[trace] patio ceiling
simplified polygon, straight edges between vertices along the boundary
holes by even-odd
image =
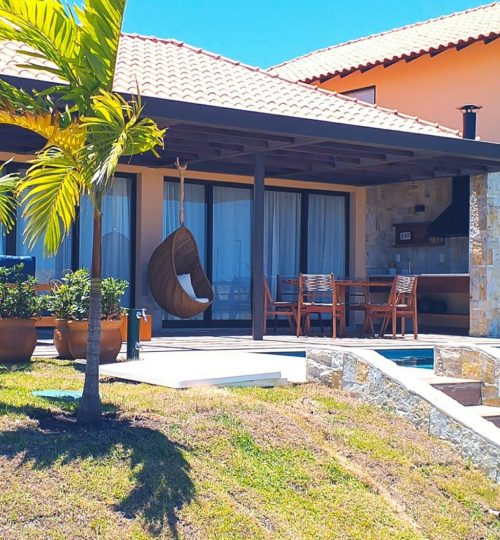
[[[499,160],[462,157],[435,151],[403,148],[394,146],[368,145],[311,137],[270,135],[257,132],[246,132],[185,124],[178,124],[169,128],[166,147],[159,162],[139,160],[151,166],[171,166],[177,156],[184,162],[189,163],[189,170],[252,175],[255,152],[262,151],[265,155],[267,177],[364,186],[396,182],[484,173],[500,169]]]
[[[165,147],[159,160],[151,155],[139,156],[129,163],[151,167],[171,167],[177,157],[188,164],[190,170],[226,174],[254,175],[255,153],[264,154],[266,177],[363,186],[500,171],[500,144],[468,140],[450,137],[305,118],[148,97],[145,101],[145,114],[154,117],[162,127],[168,127]],[[0,146],[2,150],[20,153],[31,153],[40,146],[41,140],[28,133],[0,125]],[[46,83],[30,81],[33,86],[44,87]],[[22,86],[27,80],[11,81]]]
[[[177,157],[189,164],[189,169],[208,172],[253,175],[256,152],[264,154],[266,176],[327,183],[338,183],[361,186],[500,171],[500,144],[480,142],[451,137],[439,136],[270,114],[219,107],[149,98],[147,102],[146,113],[155,117],[162,126],[167,127],[166,146],[159,161],[150,156],[140,156],[136,162],[155,167],[171,166]]]

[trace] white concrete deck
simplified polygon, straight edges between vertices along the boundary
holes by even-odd
[[[174,388],[185,388],[204,385],[221,386],[277,386],[288,382],[297,383],[306,382],[306,358],[235,351],[188,351],[170,353],[162,357],[151,358],[144,360],[114,363],[100,366],[100,375],[152,384]]]

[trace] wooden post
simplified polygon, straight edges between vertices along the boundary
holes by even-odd
[[[252,260],[252,336],[254,340],[263,340],[264,315],[264,287],[263,283],[264,279],[264,203],[265,157],[263,153],[256,152],[254,162],[253,212]]]

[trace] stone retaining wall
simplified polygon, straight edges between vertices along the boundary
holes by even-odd
[[[500,349],[496,350],[492,347],[480,346],[464,346],[436,345],[434,350],[435,360],[435,371],[436,375],[446,376],[483,381],[482,392],[482,403],[485,405],[500,407],[500,399],[499,395],[500,381]]]
[[[324,350],[307,350],[307,376],[309,381],[320,382],[330,387],[347,391],[352,395],[367,402],[387,408],[406,418],[419,428],[432,435],[448,441],[454,445],[464,457],[468,458],[496,482],[500,484],[500,431],[489,422],[469,411],[452,399],[411,375],[371,350],[352,350],[339,348]]]

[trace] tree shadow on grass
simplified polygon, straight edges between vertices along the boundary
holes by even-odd
[[[0,375],[4,374],[20,372],[31,372],[33,369],[33,364],[30,362],[25,362],[21,363],[4,363],[0,364]]]
[[[0,455],[9,458],[22,456],[23,461],[38,469],[49,469],[55,464],[69,464],[76,460],[93,459],[97,460],[116,455],[117,451],[129,461],[128,465],[133,475],[133,489],[114,509],[130,519],[142,516],[150,533],[159,535],[167,526],[173,538],[178,538],[178,512],[193,499],[195,490],[189,475],[190,468],[182,454],[183,447],[168,439],[164,434],[148,426],[119,419],[106,418],[101,428],[91,430],[79,428],[71,416],[48,417],[46,410],[30,407],[29,413],[24,407],[18,411],[12,406],[10,412],[27,413],[40,422],[37,428],[26,427],[0,432]]]
[[[22,372],[28,373],[33,371],[37,365],[43,364],[50,365],[54,365],[56,360],[58,361],[57,363],[58,367],[70,367],[74,365],[73,361],[56,358],[34,357],[31,361],[14,363],[0,363],[0,375],[3,374]]]

